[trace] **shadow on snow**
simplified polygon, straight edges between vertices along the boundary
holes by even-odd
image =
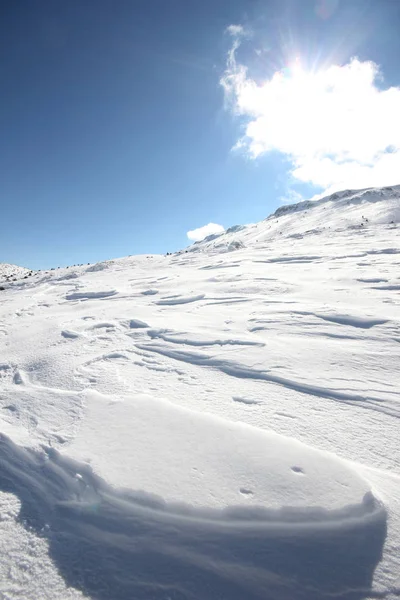
[[[21,502],[20,522],[48,540],[50,556],[67,584],[98,600],[256,600],[321,600],[334,597],[344,600],[361,600],[371,595],[373,571],[380,559],[386,535],[386,514],[384,508],[368,493],[361,504],[334,511],[311,508],[284,508],[277,510],[236,506],[222,510],[197,508],[166,502],[152,494],[115,489],[93,473],[88,465],[74,461],[49,448],[39,451],[18,447],[8,438],[0,433],[0,490],[15,494]]]

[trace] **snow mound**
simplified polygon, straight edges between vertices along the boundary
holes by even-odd
[[[283,508],[262,510],[239,506],[231,509],[200,509],[178,502],[169,502],[158,496],[139,489],[129,490],[112,486],[94,473],[89,465],[73,460],[51,448],[35,451],[18,446],[5,436],[0,434],[0,474],[6,491],[16,494],[21,504],[20,518],[32,532],[36,532],[47,539],[50,556],[66,583],[100,600],[153,599],[171,598],[209,600],[210,596],[225,600],[290,598],[294,600],[316,600],[338,594],[347,599],[356,597],[347,590],[364,589],[378,560],[385,533],[385,511],[368,491],[359,504],[330,510],[321,508],[311,509]],[[252,493],[246,487],[239,491],[245,498]]]
[[[103,262],[95,263],[87,268],[86,271],[88,273],[102,271],[110,268],[114,264],[113,261],[105,261]]]
[[[170,402],[143,395],[117,402],[113,398],[93,391],[87,393],[86,406],[88,417],[68,451],[74,457],[84,456],[101,476],[114,486],[142,489],[172,502],[187,502],[199,507],[227,509],[236,505],[257,508],[261,515],[264,509],[284,509],[280,517],[285,521],[285,510],[291,520],[291,508],[299,508],[297,517],[302,521],[316,516],[310,509],[338,510],[350,505],[363,507],[363,498],[370,490],[369,484],[333,455],[317,451],[291,439],[239,423],[231,423],[219,418],[178,407]],[[121,430],[120,422],[131,423],[129,429]],[[158,444],[149,444],[146,440],[156,439]],[[244,496],[241,492],[242,487],[250,492]],[[102,457],[107,452],[107,463]]]
[[[243,249],[245,246],[243,242],[239,240],[232,240],[227,247],[227,252]]]

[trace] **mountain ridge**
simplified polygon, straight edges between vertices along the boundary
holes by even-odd
[[[217,252],[223,252],[235,250],[257,243],[271,241],[278,236],[295,237],[319,233],[327,229],[341,231],[348,228],[353,229],[372,228],[376,226],[396,226],[400,221],[400,185],[377,188],[364,188],[360,190],[346,190],[329,195],[317,200],[307,200],[294,204],[281,206],[265,219],[254,224],[232,226],[222,233],[209,236],[202,240],[177,253],[202,251]],[[314,225],[311,230],[310,224]]]
[[[396,226],[400,221],[400,184],[395,186],[364,188],[357,190],[345,190],[328,195],[316,200],[305,200],[297,203],[280,206],[266,218],[256,223],[232,225],[221,233],[213,234],[182,249],[168,254],[172,256],[195,252],[228,252],[242,249],[249,245],[272,240],[277,236],[296,238],[305,235],[316,234],[327,229],[341,231],[346,228],[355,229],[370,228],[374,226]],[[34,272],[30,269],[12,264],[0,263],[0,282],[10,282],[14,279],[20,279]],[[306,229],[301,221],[309,210],[314,217],[313,229]],[[43,271],[47,273],[55,268]],[[84,265],[73,265],[80,268]],[[305,223],[308,227],[310,219]]]

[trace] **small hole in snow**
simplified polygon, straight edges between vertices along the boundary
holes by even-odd
[[[304,472],[302,468],[298,466],[293,466],[292,465],[291,470],[294,472],[298,474],[304,474]]]
[[[240,493],[244,495],[253,495],[253,494],[252,490],[245,488],[241,487],[243,488],[240,488]]]

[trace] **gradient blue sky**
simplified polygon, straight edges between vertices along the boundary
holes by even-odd
[[[0,261],[38,268],[94,261],[130,254],[174,251],[188,244],[186,232],[211,222],[226,226],[262,220],[280,204],[280,198],[301,193],[305,198],[323,190],[324,185],[292,179],[289,155],[273,149],[255,158],[232,148],[242,136],[247,115],[234,115],[220,84],[233,40],[225,30],[229,25],[240,24],[251,33],[251,41],[241,47],[241,61],[248,66],[255,81],[270,77],[299,57],[305,65],[345,64],[353,56],[379,64],[387,87],[400,84],[400,3],[393,0],[68,0],[11,0],[0,3],[0,202],[1,208]]]

